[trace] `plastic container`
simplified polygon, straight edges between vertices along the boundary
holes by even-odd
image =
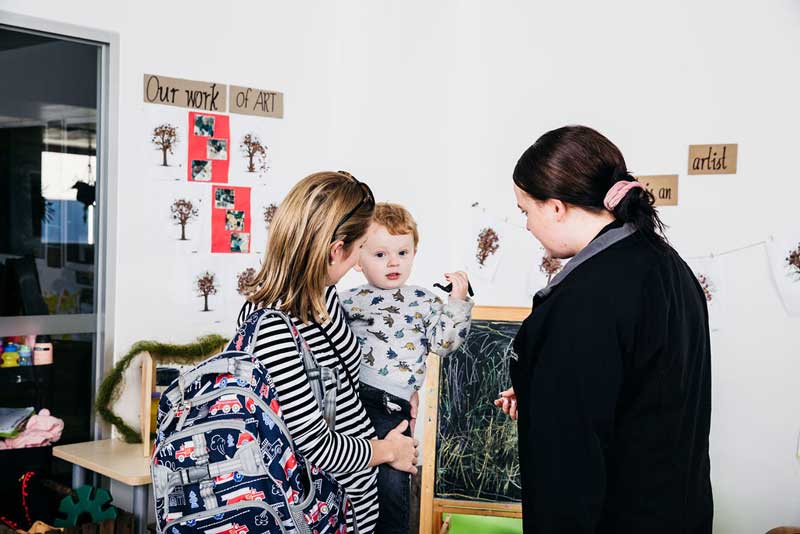
[[[53,363],[53,346],[49,335],[38,335],[36,338],[36,342],[33,348],[33,365],[47,365]]]
[[[30,347],[26,345],[21,345],[18,350],[19,357],[18,362],[19,366],[29,366],[33,365],[32,356],[32,352]]]
[[[1,367],[15,367],[19,366],[19,358],[18,347],[15,343],[10,343],[5,346],[5,351],[2,355],[2,363]]]

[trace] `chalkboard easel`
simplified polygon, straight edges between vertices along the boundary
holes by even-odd
[[[455,491],[443,492],[441,487],[446,485],[443,480],[438,480],[447,470],[440,465],[442,453],[439,449],[443,434],[440,428],[440,417],[452,416],[460,407],[453,407],[453,398],[444,399],[451,403],[440,407],[443,396],[451,396],[453,384],[447,384],[448,380],[457,380],[465,382],[465,388],[473,387],[481,381],[475,376],[466,380],[460,376],[447,376],[456,367],[443,367],[438,355],[431,353],[428,359],[427,374],[424,390],[425,407],[424,418],[424,449],[427,459],[423,466],[420,495],[420,519],[419,534],[441,534],[443,513],[522,518],[521,507],[517,499],[511,498],[506,494],[485,495],[474,491],[457,492],[458,482],[449,484]],[[476,306],[473,311],[473,327],[464,345],[446,361],[469,367],[470,351],[477,352],[494,362],[487,363],[507,367],[506,355],[518,326],[530,313],[530,308],[510,307],[488,307]],[[472,407],[477,403],[479,408],[485,404],[490,418],[504,425],[514,425],[505,420],[505,415],[501,413],[496,417],[490,414],[492,409],[497,410],[491,404],[497,392],[481,392],[476,399],[475,391],[470,391]],[[497,461],[507,463],[513,462],[507,458]],[[476,373],[478,369],[473,366],[469,372]],[[459,494],[452,497],[443,493]],[[515,456],[513,463],[519,464]],[[500,377],[501,384],[506,377]]]

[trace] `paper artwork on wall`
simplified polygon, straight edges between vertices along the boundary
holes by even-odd
[[[198,297],[203,298],[203,306],[201,311],[206,312],[211,311],[209,304],[209,298],[217,293],[216,280],[216,276],[213,272],[205,271],[198,274],[195,281],[195,289]]]
[[[269,228],[274,218],[278,208],[278,205],[274,203],[271,203],[264,207],[263,212],[264,221],[267,231],[269,231]]]
[[[711,257],[695,259],[687,259],[686,261],[694,273],[701,288],[708,307],[709,317],[709,328],[713,332],[721,329],[723,325],[724,303],[726,299],[724,288],[724,275],[719,258],[712,256]]]
[[[187,152],[186,111],[164,106],[153,105],[146,106],[143,112],[146,118],[143,133],[144,142],[140,145],[143,152],[140,157],[145,164],[142,170],[144,176],[153,180],[160,181],[181,182],[186,174],[184,168],[187,158]]]
[[[473,217],[470,234],[463,246],[466,269],[470,276],[484,282],[492,282],[495,275],[506,246],[505,241],[508,225],[484,212],[473,212]]]
[[[262,176],[268,169],[267,155],[268,147],[262,141],[258,135],[253,133],[247,133],[242,138],[240,145],[241,154],[245,161],[245,169],[247,173],[256,173]]]
[[[177,238],[182,241],[186,241],[190,239],[187,232],[187,228],[193,220],[197,220],[199,213],[199,207],[192,200],[185,198],[177,198],[172,203],[170,207],[173,223],[180,228],[180,236]]]
[[[241,272],[237,274],[236,278],[237,286],[237,290],[238,294],[246,297],[249,293],[250,286],[254,281],[257,273],[255,269],[251,267],[249,267]]]
[[[788,234],[772,236],[766,243],[770,267],[773,283],[787,313],[791,317],[800,317],[800,231]]]
[[[230,154],[229,152],[230,134],[229,116],[224,115],[196,112],[189,112],[188,117],[188,181],[195,182],[228,183]]]
[[[153,129],[151,142],[161,154],[162,160],[161,166],[166,167],[170,165],[168,156],[174,154],[174,147],[177,142],[177,133],[178,125],[165,122],[155,126]]]
[[[251,211],[251,191],[249,187],[220,186],[213,186],[211,194],[212,211],[211,218],[212,232],[211,253],[250,253]]]

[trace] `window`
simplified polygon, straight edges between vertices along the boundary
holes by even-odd
[[[99,264],[100,196],[97,192],[104,178],[98,173],[99,152],[98,141],[104,73],[103,45],[0,25],[0,171],[0,335],[6,345],[33,344],[36,335],[49,337],[53,346],[53,364],[0,368],[0,407],[21,407],[48,408],[54,416],[64,419],[65,425],[60,444],[92,439],[92,402],[95,385],[100,331],[98,317]],[[0,459],[3,465],[15,465],[12,458]],[[27,470],[35,466],[19,465]]]

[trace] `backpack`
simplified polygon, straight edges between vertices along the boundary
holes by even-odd
[[[296,343],[316,399],[329,425],[333,424],[338,376],[334,369],[319,366],[305,341],[289,318],[277,310],[260,309],[252,313],[241,325],[225,351],[209,358],[177,378],[162,395],[158,408],[156,441],[151,466],[158,534],[323,534],[346,534],[346,518],[351,504],[342,486],[329,475],[308,464],[296,449],[284,420],[276,390],[268,371],[253,355],[256,334],[261,321],[270,316],[280,316],[289,328]]]

